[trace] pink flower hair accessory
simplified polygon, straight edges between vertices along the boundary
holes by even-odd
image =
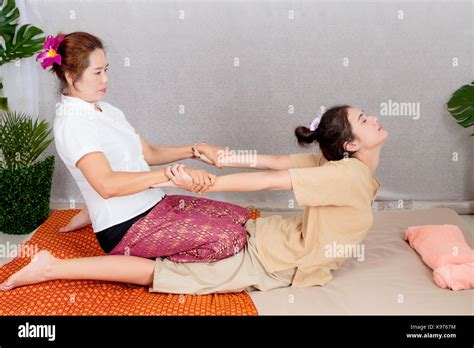
[[[51,66],[55,63],[61,66],[61,55],[57,51],[60,44],[64,40],[64,35],[59,35],[61,36],[55,38],[51,35],[48,35],[43,45],[43,51],[37,56],[36,61],[41,60],[41,65],[43,69],[45,69]]]
[[[320,109],[319,113],[316,118],[314,118],[312,122],[310,124],[309,129],[314,132],[318,127],[322,116],[326,110],[325,106],[320,106]]]

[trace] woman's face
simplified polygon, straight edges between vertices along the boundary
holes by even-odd
[[[96,49],[89,55],[89,65],[73,86],[72,85],[72,81],[68,73],[65,74],[68,81],[68,94],[71,94],[84,100],[90,102],[100,101],[104,96],[107,90],[107,85],[108,79],[107,74],[108,68],[108,64],[106,60],[105,52],[101,49]]]
[[[370,150],[381,146],[388,136],[388,132],[378,123],[378,118],[375,116],[369,116],[365,114],[363,110],[352,107],[348,109],[348,118],[352,128],[352,131],[355,135],[357,139],[353,143],[353,145],[348,145],[348,150],[352,151],[357,151],[361,149],[366,150]],[[355,150],[354,147],[350,147],[355,145]]]

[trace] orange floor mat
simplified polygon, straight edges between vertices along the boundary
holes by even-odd
[[[146,287],[110,282],[87,280],[57,280],[22,287],[6,292],[0,292],[0,315],[85,315],[89,316],[102,315],[259,315],[249,295],[245,292],[237,293],[202,295],[186,295],[151,293]],[[99,246],[91,226],[76,231],[64,233],[58,232],[59,228],[66,225],[69,220],[80,210],[72,209],[56,211],[44,222],[33,236],[24,246],[28,251],[35,247],[39,250],[47,249],[55,256],[59,258],[72,258],[105,255]],[[9,275],[17,271],[30,262],[31,258],[27,257],[19,257],[0,268],[0,282],[4,281]]]

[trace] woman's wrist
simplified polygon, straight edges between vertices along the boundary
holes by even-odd
[[[215,165],[215,161],[216,159],[213,152],[213,148],[211,145],[204,143],[196,143],[192,146],[193,156],[194,159],[198,159],[203,162],[211,165]]]
[[[166,167],[165,167],[160,170],[157,170],[156,172],[157,176],[156,183],[165,183],[171,180],[167,175],[167,168],[171,167],[171,165]]]
[[[201,143],[194,143],[192,146],[192,148],[196,149],[199,152],[205,151],[203,150],[209,145],[203,142],[199,142]]]

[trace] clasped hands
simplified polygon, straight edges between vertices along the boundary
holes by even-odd
[[[217,176],[204,170],[187,167],[181,163],[166,167],[165,174],[169,180],[168,182],[151,185],[151,187],[173,187],[201,194],[207,193],[209,189],[215,182]],[[228,149],[221,147],[204,144],[198,144],[193,146],[193,158],[221,169],[225,166],[220,160],[228,154]]]

